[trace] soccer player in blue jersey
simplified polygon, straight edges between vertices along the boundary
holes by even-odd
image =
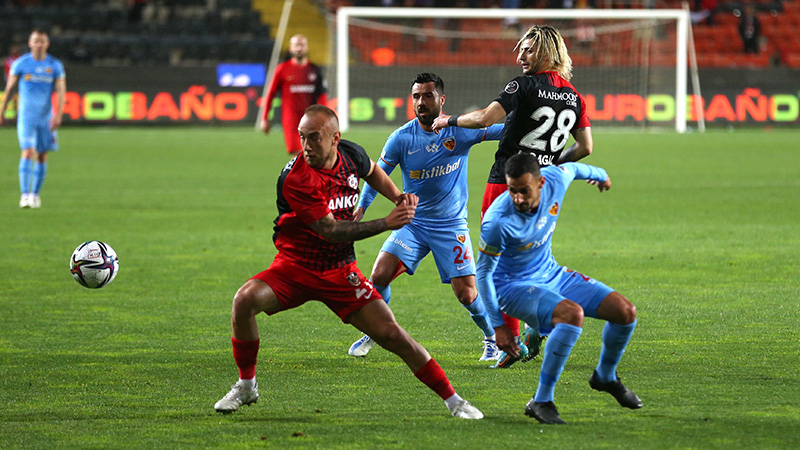
[[[554,388],[572,349],[581,334],[584,316],[607,321],[602,334],[602,348],[598,364],[589,381],[591,388],[609,393],[624,407],[636,409],[643,405],[639,397],[623,385],[617,375],[617,367],[636,326],[636,307],[622,295],[603,283],[556,263],[551,251],[551,240],[567,189],[574,179],[587,180],[602,192],[611,188],[610,178],[603,169],[580,163],[569,163],[539,168],[536,156],[529,153],[520,153],[509,158],[504,167],[508,190],[495,200],[484,215],[479,242],[480,255],[477,266],[478,287],[495,330],[497,347],[513,356],[518,356],[521,349],[504,320],[501,312],[524,321],[541,333],[548,334],[536,395],[526,404],[525,413],[544,424],[564,424],[554,404]]]
[[[485,140],[499,140],[504,126],[494,125],[484,129],[466,129],[454,127],[436,135],[431,128],[434,119],[440,114],[445,101],[444,84],[440,77],[431,73],[419,73],[412,81],[411,90],[416,118],[391,133],[383,150],[378,165],[389,174],[399,164],[402,170],[404,192],[417,195],[420,200],[412,223],[392,232],[384,244],[375,262],[371,275],[371,281],[388,305],[391,295],[390,283],[403,272],[414,274],[422,259],[429,253],[433,253],[442,283],[450,283],[457,299],[470,313],[472,318],[484,335],[484,352],[479,360],[495,360],[499,354],[494,339],[494,330],[489,323],[475,283],[475,268],[467,217],[468,184],[467,171],[468,154],[472,146]],[[355,211],[356,220],[360,219],[375,197],[375,191],[367,185]],[[353,356],[365,356],[374,343],[366,334],[349,348],[349,354]]]
[[[23,208],[38,208],[42,205],[39,195],[46,175],[48,152],[57,150],[57,136],[56,129],[61,125],[66,92],[66,81],[64,67],[60,61],[47,53],[49,45],[49,38],[47,32],[37,29],[32,32],[29,38],[30,52],[15,60],[11,67],[0,109],[0,125],[4,124],[4,115],[13,88],[19,83],[19,106],[17,118],[17,126],[21,157],[19,167],[19,175],[21,195],[19,206]],[[57,97],[57,107],[54,115],[51,98],[55,89]]]
[[[584,99],[570,81],[572,77],[572,63],[565,42],[557,29],[546,25],[534,25],[525,32],[514,49],[518,51],[516,61],[521,67],[523,74],[508,82],[498,97],[485,108],[456,116],[442,115],[434,121],[433,127],[435,131],[454,125],[470,128],[478,128],[490,125],[505,117],[505,128],[495,156],[495,162],[491,169],[484,194],[481,209],[482,217],[496,197],[507,190],[503,169],[506,160],[515,153],[524,152],[535,154],[541,167],[550,165],[577,161],[591,154],[593,143],[590,124]],[[531,346],[530,354],[521,358],[522,362],[529,360],[537,354],[543,337],[535,336],[527,329],[521,340]],[[507,368],[518,360],[502,353],[495,367]],[[519,323],[515,318],[505,317],[515,336],[519,337]],[[575,143],[567,148],[566,144],[570,136],[574,137]]]

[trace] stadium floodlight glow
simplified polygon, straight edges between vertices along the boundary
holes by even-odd
[[[650,41],[655,42],[665,31],[655,28],[665,23],[670,23],[668,48],[670,62],[662,71],[669,71],[670,75],[657,77],[670,80],[661,84],[655,90],[662,94],[673,95],[669,124],[674,123],[675,130],[680,133],[687,130],[687,109],[684,101],[687,97],[687,48],[689,40],[690,15],[688,11],[676,9],[618,10],[576,9],[569,10],[555,9],[487,9],[443,8],[344,7],[340,7],[336,14],[336,95],[338,99],[337,109],[342,130],[348,130],[351,120],[351,110],[350,106],[352,77],[351,64],[351,32],[355,22],[366,20],[383,21],[374,29],[381,30],[404,28],[411,30],[408,20],[404,20],[402,25],[395,25],[398,19],[434,20],[465,19],[495,19],[499,22],[510,17],[523,21],[529,20],[538,21],[590,21],[594,23],[620,23],[624,21],[634,21],[640,27],[652,26],[654,31],[650,31],[645,50],[651,52]],[[484,96],[486,101],[478,106],[483,107],[493,99],[492,95],[502,89],[502,84],[492,84],[486,83]],[[586,95],[587,76],[574,79],[580,93]],[[468,35],[471,31],[454,33],[445,29],[435,31],[443,35]],[[640,78],[650,77],[655,70],[637,66],[635,70],[646,71]],[[503,35],[512,47],[519,35],[515,36]],[[586,64],[575,63],[576,71],[586,69]],[[640,66],[649,66],[650,62],[646,54]],[[433,67],[437,66],[437,61],[431,57],[430,62],[423,63]],[[513,53],[507,53],[508,63],[513,63]],[[618,24],[601,28],[621,28]],[[574,46],[570,45],[570,54],[574,55]],[[477,47],[474,52],[489,51]],[[648,34],[636,29],[633,33]],[[646,79],[639,84],[652,83]],[[517,66],[515,76],[521,73]],[[665,47],[653,45],[652,49]],[[558,27],[564,35],[564,28]],[[428,52],[424,47],[420,52]],[[644,52],[640,47],[637,51]]]

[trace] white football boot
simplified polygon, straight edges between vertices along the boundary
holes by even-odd
[[[227,414],[237,411],[240,406],[253,404],[257,402],[259,396],[257,382],[252,389],[248,389],[241,386],[241,385],[238,381],[225,396],[214,405],[215,410],[218,412]]]
[[[40,208],[41,206],[41,200],[39,195],[37,194],[30,194],[30,207],[33,208]]]
[[[487,338],[483,340],[484,350],[482,355],[479,361],[493,361],[497,360],[500,356],[500,351],[496,344],[495,340]]]
[[[20,198],[19,205],[20,208],[30,208],[31,206],[31,198],[30,194],[22,194]]]
[[[455,405],[450,409],[452,416],[465,419],[482,419],[484,416],[482,412],[465,400],[462,400]]]
[[[372,347],[375,343],[368,335],[364,335],[364,336],[352,344],[348,351],[349,355],[357,357],[362,357],[366,356]]]

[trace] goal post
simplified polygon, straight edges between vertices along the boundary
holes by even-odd
[[[687,130],[688,45],[691,22],[689,11],[674,9],[623,10],[605,9],[507,9],[342,7],[337,10],[335,24],[336,46],[335,85],[340,126],[344,131],[357,121],[351,103],[366,91],[409,92],[411,78],[415,72],[431,71],[441,75],[446,84],[445,92],[462,103],[448,102],[448,111],[459,113],[468,106],[483,108],[493,100],[507,81],[521,74],[519,66],[515,65],[513,49],[520,36],[530,25],[548,23],[559,29],[564,37],[573,61],[575,75],[573,82],[580,93],[592,100],[590,119],[604,126],[630,128],[673,128],[681,134]],[[391,48],[397,55],[396,61],[385,67],[370,60],[367,53],[378,46]]]

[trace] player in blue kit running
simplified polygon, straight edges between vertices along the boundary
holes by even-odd
[[[591,388],[609,393],[624,407],[636,409],[643,405],[639,397],[622,384],[616,373],[617,366],[636,327],[636,308],[624,296],[602,283],[558,264],[551,253],[551,240],[567,189],[574,179],[587,180],[602,192],[611,188],[611,180],[603,169],[580,163],[568,163],[540,168],[536,156],[529,153],[520,153],[509,158],[504,167],[508,190],[497,198],[484,215],[479,242],[480,255],[477,266],[478,287],[495,330],[498,348],[513,356],[519,356],[520,348],[503,318],[501,312],[524,321],[541,333],[548,334],[536,395],[526,404],[525,413],[544,424],[564,424],[554,404],[554,388],[572,349],[581,334],[584,316],[607,321],[602,334],[603,343],[598,365],[589,381]]]
[[[13,88],[19,83],[19,108],[17,118],[17,126],[21,157],[19,167],[19,175],[21,195],[19,206],[23,208],[39,208],[41,204],[39,194],[46,176],[48,152],[57,150],[57,136],[56,129],[61,125],[66,92],[66,81],[64,67],[60,61],[47,53],[49,45],[49,37],[45,31],[34,30],[29,37],[29,45],[31,52],[20,57],[12,64],[4,95],[0,107],[0,126],[4,121],[3,117]],[[57,109],[53,115],[51,99],[54,89],[57,95]]]
[[[494,339],[494,330],[489,323],[475,283],[475,268],[467,218],[468,185],[467,172],[468,155],[472,146],[485,140],[497,140],[502,136],[503,125],[494,125],[484,129],[468,129],[453,127],[437,134],[432,131],[431,124],[440,113],[445,102],[444,83],[437,75],[429,73],[419,73],[413,79],[411,88],[416,118],[394,131],[387,140],[377,165],[390,174],[397,165],[401,165],[404,192],[417,195],[420,199],[412,223],[392,232],[384,244],[375,262],[370,279],[388,305],[391,295],[390,283],[403,272],[414,274],[422,259],[429,253],[433,254],[442,282],[451,284],[456,297],[470,313],[473,320],[484,333],[484,350],[480,360],[495,360],[499,354]],[[361,219],[377,193],[367,185],[355,211],[355,220]],[[353,356],[365,356],[374,343],[366,334],[349,348],[349,354]]]

